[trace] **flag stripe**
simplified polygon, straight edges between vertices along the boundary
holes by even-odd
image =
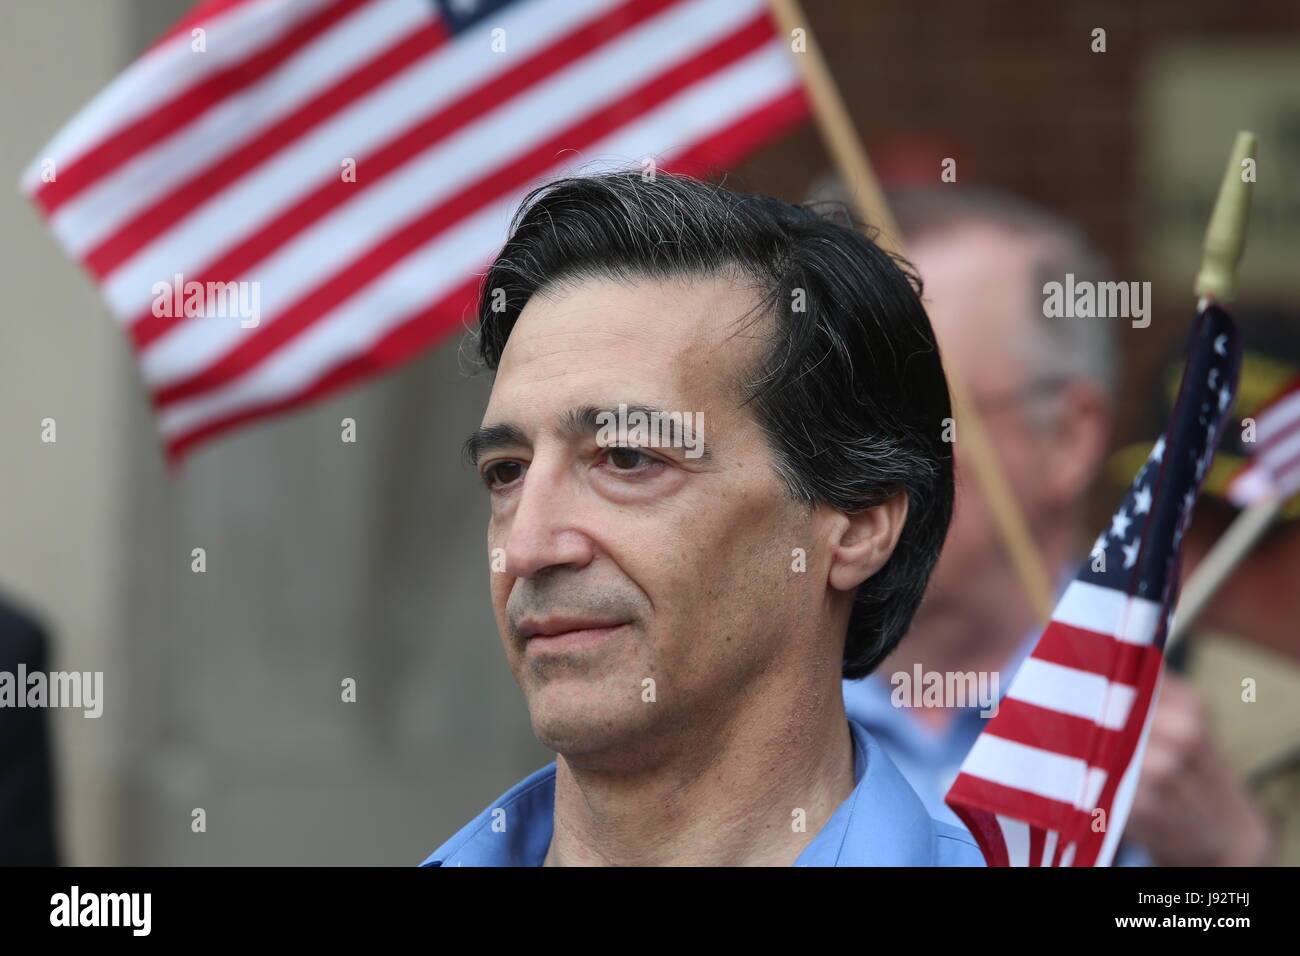
[[[211,49],[201,57],[195,55],[189,38],[164,38],[132,64],[59,131],[23,173],[22,184],[23,192],[36,202],[35,194],[42,186],[40,163],[51,156],[66,166],[116,130],[154,110],[167,97],[267,45],[296,22],[331,0],[247,0],[228,11],[220,11],[204,23]],[[195,10],[196,17],[204,4]]]
[[[1288,397],[1281,403],[1265,413],[1261,413],[1257,419],[1258,450],[1262,452],[1286,441],[1300,431],[1300,393]]]
[[[1065,714],[1091,720],[1105,728],[1114,729],[1123,726],[1132,707],[1136,690],[1131,686],[1111,681],[1099,675],[1059,665],[1031,655],[1022,665],[1017,674],[1019,686],[1011,686],[1006,697],[1040,706],[1051,706]]]
[[[1085,581],[1073,580],[1068,586],[1052,616],[1053,620],[1080,629],[1113,635],[1117,640],[1135,644],[1150,644],[1160,615],[1160,605],[1150,600],[1133,597],[1122,592]]]
[[[52,213],[80,192],[148,147],[218,104],[235,92],[254,84],[297,50],[364,4],[368,0],[337,0],[294,25],[287,33],[263,49],[188,88],[152,112],[119,130],[90,149],[61,172],[54,182],[42,184],[35,197],[47,214]]]
[[[1015,698],[1006,697],[999,703],[998,715],[1004,717],[999,722],[996,736],[1039,749],[1051,748],[1054,752],[1086,762],[1099,744],[1103,735],[1117,736],[1117,728],[1100,726],[1093,720],[1060,711],[1050,706],[1043,706]]]
[[[1255,414],[1255,442],[1251,448],[1250,459],[1230,480],[1227,491],[1230,500],[1241,506],[1251,505],[1269,495],[1284,500],[1300,491],[1300,378],[1288,385]]]
[[[168,443],[168,459],[174,463],[190,448],[206,439],[253,420],[295,407],[322,397],[361,378],[368,377],[406,359],[434,341],[458,314],[452,303],[460,301],[470,304],[479,281],[476,277],[464,283],[458,290],[389,331],[366,351],[358,353],[333,366],[323,375],[303,388],[276,399],[245,407],[221,417],[213,418]]]
[[[1021,821],[1006,817],[998,817],[1003,828],[1005,837],[1005,845],[1012,865],[1027,866],[1033,858],[1033,835],[1028,826]]]
[[[1289,435],[1285,433],[1279,433],[1277,441],[1272,443],[1266,448],[1261,448],[1255,458],[1271,473],[1278,476],[1286,474],[1300,455],[1300,421],[1298,421]]]
[[[147,243],[171,227],[194,209],[258,166],[326,118],[336,113],[416,60],[433,54],[445,39],[442,33],[427,22],[401,38],[390,47],[257,136],[137,213],[132,219],[85,254],[85,262],[99,278],[105,277]]]
[[[976,741],[963,764],[963,773],[973,777],[1015,788],[1044,799],[1077,807],[1092,807],[1104,784],[1107,774],[1103,768],[1089,766],[1085,760],[1069,756],[1052,749],[1024,744],[993,734],[991,725]]]
[[[1068,801],[1054,799],[1014,785],[1009,786],[997,781],[962,772],[954,783],[954,788],[960,787],[962,795],[960,808],[971,809],[994,815],[1004,814],[1021,822],[1044,828],[1067,832],[1080,825],[1091,821],[1092,815],[1081,810]],[[981,827],[970,827],[973,834]]]
[[[1150,656],[1159,654],[1160,650],[1151,646],[1117,640],[1108,634],[1091,631],[1055,621],[1058,626],[1044,632],[1034,650],[1034,656],[1048,662],[1098,675],[1124,677],[1139,673]],[[1132,683],[1131,678],[1124,682]]]
[[[424,0],[377,0],[362,7],[305,46],[257,86],[239,92],[141,152],[66,203],[51,217],[51,227],[68,252],[85,260],[90,251],[107,242],[142,211],[202,172],[219,166],[244,145],[316,97],[343,76],[366,64],[402,37],[431,23]]]

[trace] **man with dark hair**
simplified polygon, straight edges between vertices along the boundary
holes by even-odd
[[[482,424],[464,448],[488,490],[492,603],[507,658],[526,699],[535,733],[559,758],[509,790],[427,859],[425,865],[983,865],[974,842],[958,828],[935,822],[876,742],[843,712],[840,678],[867,675],[899,644],[925,587],[951,519],[953,482],[946,380],[915,278],[861,233],[805,208],[680,177],[627,172],[561,180],[531,193],[515,217],[510,238],[484,279],[479,312],[479,353],[496,378]]]

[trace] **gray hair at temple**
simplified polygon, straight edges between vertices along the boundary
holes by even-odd
[[[897,221],[905,245],[913,243],[934,232],[973,222],[990,225],[1016,237],[1036,239],[1037,259],[1031,270],[1032,286],[1025,291],[1033,332],[1026,343],[1025,363],[1042,377],[1066,380],[1086,380],[1096,384],[1112,400],[1118,387],[1114,323],[1106,320],[1055,319],[1043,315],[1043,285],[1050,281],[1063,282],[1067,273],[1072,273],[1077,281],[1105,282],[1113,279],[1110,264],[1078,225],[1032,202],[995,188],[947,185],[905,187],[889,192],[887,201]],[[850,198],[839,177],[831,174],[817,180],[809,192],[808,202],[850,202]]]

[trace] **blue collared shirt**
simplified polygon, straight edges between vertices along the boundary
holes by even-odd
[[[933,820],[886,753],[864,728],[849,720],[854,746],[854,789],[795,861],[795,866],[984,866],[984,860],[973,839],[963,829]],[[422,866],[542,866],[552,837],[556,765],[552,763],[519,782],[423,861]]]

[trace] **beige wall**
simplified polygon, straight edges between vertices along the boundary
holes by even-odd
[[[44,0],[0,5],[0,129],[5,130],[0,195],[6,317],[0,328],[0,588],[44,619],[55,638],[55,669],[105,671],[105,716],[93,721],[74,711],[54,711],[64,858],[73,863],[416,863],[506,787],[551,758],[532,738],[523,704],[501,656],[487,600],[486,500],[457,457],[460,440],[481,418],[487,382],[462,376],[454,342],[380,381],[221,441],[197,453],[179,476],[167,477],[128,346],[85,274],[67,260],[15,186],[20,172],[60,126],[187,6],[183,1]],[[358,443],[341,443],[339,421],[348,415],[358,422]],[[339,683],[347,676],[358,681],[358,702],[342,703]],[[57,443],[41,444],[40,421],[57,421]],[[205,547],[209,570],[193,574],[190,553]],[[191,833],[191,810],[206,810],[207,833]]]

